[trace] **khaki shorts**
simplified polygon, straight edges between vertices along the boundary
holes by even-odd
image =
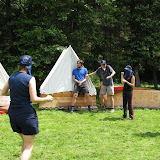
[[[106,95],[106,92],[108,92],[108,95],[114,95],[114,86],[108,86],[102,85],[101,90],[100,88],[100,93],[98,94],[102,95]]]

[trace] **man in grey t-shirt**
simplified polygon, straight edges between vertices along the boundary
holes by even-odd
[[[103,82],[103,84],[100,90],[100,96],[99,94],[101,106],[102,110],[104,107],[104,94],[105,96],[107,91],[109,96],[110,94],[111,100],[111,106],[112,108],[111,113],[115,112],[114,111],[114,87],[113,78],[112,78],[116,73],[110,65],[107,65],[105,60],[102,60],[101,63],[101,67],[99,67],[96,71],[89,74],[89,76],[95,75],[96,74],[100,74],[102,78]]]

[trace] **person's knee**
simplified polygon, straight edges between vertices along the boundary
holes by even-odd
[[[23,135],[23,139],[24,143],[29,144],[30,144],[34,143],[35,135]]]
[[[29,150],[33,148],[34,142],[35,141],[28,143],[24,143],[23,145],[24,149],[23,147],[24,150]]]
[[[75,99],[78,97],[78,93],[74,93],[73,96],[74,100]]]
[[[112,95],[110,96],[111,100],[114,100],[114,96]]]
[[[103,95],[99,95],[99,98],[102,99],[107,99],[107,96]]]

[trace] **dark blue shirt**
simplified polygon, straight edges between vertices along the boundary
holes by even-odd
[[[83,81],[85,79],[85,75],[88,74],[88,70],[86,68],[82,67],[81,68],[81,69],[76,68],[76,69],[73,70],[72,75],[74,75],[76,80],[81,81]]]
[[[106,67],[104,71],[102,67],[100,67],[96,70],[96,74],[100,74],[102,78],[103,82],[103,85],[108,86],[113,86],[113,78],[111,78],[107,80],[106,77],[110,76],[113,71],[113,69],[110,65],[106,65]]]
[[[11,101],[11,105],[10,103],[11,107],[13,105],[30,105],[32,103],[30,98],[29,89],[29,82],[32,77],[32,76],[27,74],[23,72],[15,72],[17,73],[14,73],[10,76],[9,81],[10,93]]]

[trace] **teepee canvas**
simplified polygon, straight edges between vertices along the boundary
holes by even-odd
[[[0,112],[5,111],[9,110],[8,109],[8,106],[10,101],[10,97],[8,96],[1,96],[1,92],[6,82],[8,81],[9,77],[7,73],[3,67],[1,63],[0,64]],[[7,105],[7,109],[6,107]]]
[[[9,78],[9,77],[7,73],[3,67],[1,63],[0,64],[0,90],[2,90],[5,84]]]
[[[76,54],[70,45],[68,48],[63,51],[57,61],[48,75],[42,84],[40,88],[40,92],[42,96],[49,95],[47,94],[53,95],[56,99],[58,98],[57,102],[56,104],[60,106],[70,106],[74,88],[74,82],[72,78],[72,72],[77,66],[77,60],[79,60],[78,56]],[[89,90],[89,94],[90,94],[92,98],[96,96],[96,90],[92,83],[90,79],[88,79],[87,84]],[[66,98],[63,98],[67,96],[67,101],[65,101],[64,103],[60,103]],[[77,102],[77,106],[83,105]],[[79,97],[79,101],[83,101],[85,100],[81,100]],[[42,102],[41,107],[43,104]],[[85,97],[81,98],[84,99],[84,98]]]

